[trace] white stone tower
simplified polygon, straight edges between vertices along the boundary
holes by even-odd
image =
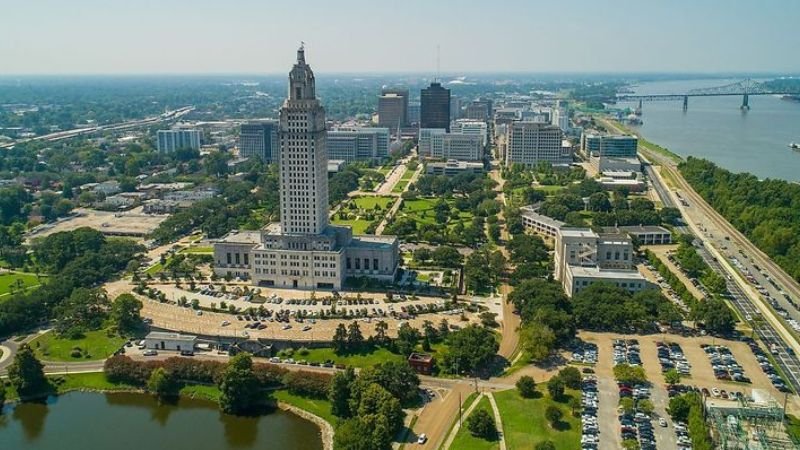
[[[310,66],[306,64],[303,45],[297,50],[297,61],[289,75],[288,95],[280,110],[280,191],[281,229],[284,234],[320,234],[328,225],[328,189],[325,111],[315,94],[315,78]]]

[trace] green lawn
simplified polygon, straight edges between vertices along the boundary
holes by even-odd
[[[386,210],[388,206],[392,204],[395,200],[395,197],[385,196],[365,196],[361,197],[357,197],[352,200],[360,210],[373,210],[377,204],[381,210]]]
[[[40,285],[38,277],[34,274],[22,272],[6,272],[0,274],[0,296],[2,296],[10,294],[12,289],[18,290]]]
[[[538,443],[547,440],[553,441],[558,449],[564,449],[579,448],[581,431],[580,419],[573,417],[567,401],[563,402],[555,402],[546,394],[545,386],[539,386],[539,393],[545,392],[540,397],[532,399],[522,398],[515,389],[498,392],[494,394],[503,423],[506,442],[508,449],[531,449]],[[545,418],[545,409],[550,405],[556,405],[563,411],[562,430],[555,430],[550,426]],[[580,395],[578,391],[567,390],[567,395],[573,396]]]
[[[337,424],[337,419],[331,412],[331,405],[328,400],[320,399],[315,399],[294,395],[285,390],[278,390],[273,392],[273,396],[275,399],[310,412],[322,418],[334,426]]]
[[[534,187],[536,188],[534,189],[545,192],[546,195],[551,195],[557,193],[566,188],[565,186],[555,185],[538,185]]]
[[[34,339],[30,344],[39,358],[49,361],[62,361],[93,360],[104,359],[110,356],[126,342],[126,339],[117,336],[109,337],[105,330],[86,332],[85,338],[74,340],[58,338],[54,332],[49,332]],[[70,355],[74,347],[79,347],[84,355],[88,354],[88,357],[75,358]]]
[[[418,224],[436,224],[434,207],[439,200],[438,198],[422,198],[418,199],[403,200],[402,209],[398,212],[398,216],[403,216],[411,218]],[[459,220],[450,219],[447,224],[448,229],[452,229],[458,222],[465,226],[471,222],[474,216],[471,212],[465,211],[459,211]],[[453,207],[453,202],[451,201],[449,206]]]
[[[337,364],[342,364],[355,367],[368,367],[380,363],[390,361],[403,361],[403,357],[397,354],[395,354],[384,348],[380,347],[369,353],[357,353],[342,355],[337,355],[332,347],[308,349],[308,354],[303,355],[296,351],[292,357],[296,360],[305,360],[309,362],[324,362],[328,360],[332,360]]]
[[[338,218],[338,215],[335,215],[331,220],[333,224],[350,226],[354,235],[361,235],[366,234],[366,229],[372,222],[367,220],[361,219],[351,219],[343,220]]]
[[[218,402],[221,394],[217,386],[209,385],[184,385],[180,391],[180,395],[192,398],[198,398],[216,402]]]
[[[458,432],[451,446],[452,449],[479,450],[492,450],[499,449],[499,441],[497,440],[490,441],[483,438],[473,436],[467,429],[466,423],[467,417],[464,417],[464,425]],[[484,409],[491,414],[492,414],[491,406],[488,397],[484,396],[473,411],[473,413],[479,409]],[[514,449],[515,447],[508,447]]]
[[[409,183],[414,174],[415,170],[408,169],[404,173],[401,178],[392,189],[392,192],[397,193],[401,193]]]
[[[138,389],[137,387],[131,385],[112,383],[107,380],[104,373],[99,372],[93,373],[83,373],[62,375],[50,376],[48,378],[58,394],[61,394],[76,390],[120,391]],[[14,400],[18,398],[17,394],[13,387],[9,385],[7,388],[7,400]]]
[[[191,246],[181,250],[180,253],[199,254],[213,254],[213,247],[209,246]]]
[[[145,274],[155,275],[156,274],[163,270],[163,265],[159,262],[145,270]]]

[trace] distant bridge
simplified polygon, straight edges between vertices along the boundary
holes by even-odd
[[[744,110],[750,109],[749,104],[749,96],[754,95],[771,95],[792,94],[793,92],[773,90],[761,83],[748,78],[744,80],[726,85],[707,88],[694,89],[682,94],[652,94],[648,95],[628,94],[621,94],[616,97],[617,102],[626,102],[639,101],[637,111],[641,111],[642,102],[647,101],[683,101],[683,109],[688,110],[688,97],[731,96],[742,96],[742,103],[740,108]]]

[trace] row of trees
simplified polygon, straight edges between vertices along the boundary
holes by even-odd
[[[328,392],[332,413],[341,420],[335,436],[335,447],[345,449],[389,449],[394,435],[401,429],[405,415],[403,406],[409,406],[417,400],[418,394],[419,379],[414,371],[405,363],[387,362],[363,369],[357,376],[352,368],[336,373],[331,380]]]
[[[684,177],[703,198],[751,241],[796,280],[800,280],[800,185],[786,181],[773,179],[760,180],[754,175],[746,173],[736,174],[721,168],[707,160],[690,157],[679,165],[679,169]]]
[[[704,409],[703,402],[698,393],[692,392],[670,398],[668,412],[674,421],[678,421],[687,423],[687,428],[692,444],[693,449],[702,450],[710,450],[714,448],[706,421],[704,417]]]

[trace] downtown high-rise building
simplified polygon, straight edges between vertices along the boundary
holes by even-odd
[[[513,164],[522,164],[529,167],[534,166],[540,162],[545,162],[555,165],[567,165],[573,162],[572,147],[563,141],[564,137],[563,131],[559,127],[544,123],[523,121],[510,123],[507,135],[507,142],[505,154],[505,163],[507,167]]]
[[[297,60],[289,75],[288,95],[279,112],[279,177],[280,223],[273,223],[257,231],[232,231],[214,244],[214,270],[217,275],[247,279],[261,286],[301,289],[341,289],[348,277],[369,277],[391,282],[395,279],[399,262],[399,240],[392,236],[353,236],[351,227],[329,224],[327,129],[324,109],[315,94],[315,78],[310,66],[305,62],[305,52],[302,46],[297,53]]]
[[[421,90],[421,95],[420,128],[442,128],[448,131],[450,130],[450,90],[445,88],[438,82],[432,82],[429,87]]]
[[[279,147],[278,126],[276,122],[265,120],[263,121],[255,121],[244,123],[240,126],[239,147],[239,156],[246,158],[258,157],[267,163],[277,162],[278,151]]]
[[[396,130],[398,126],[403,127],[409,123],[408,118],[409,94],[408,89],[397,88],[389,89],[383,89],[378,99],[378,120],[379,126],[388,128],[392,130]]]

